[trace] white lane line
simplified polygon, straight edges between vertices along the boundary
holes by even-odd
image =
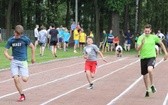
[[[86,86],[87,85],[89,85],[87,84],[89,83],[85,84],[81,86],[66,92],[66,93],[60,95],[48,100],[49,101],[44,102],[41,104],[39,105],[45,105],[60,98],[73,92]],[[116,72],[117,72],[126,68],[127,67],[132,65],[140,61],[138,60],[136,61],[135,61],[127,65],[115,70],[115,71],[110,72],[110,73],[98,78],[93,81],[94,82],[98,81],[107,77],[115,73]]]
[[[85,62],[80,62],[76,63],[66,66],[54,68],[49,70],[35,73],[31,74],[30,75],[30,76],[34,76],[42,74],[48,72],[53,71],[58,69],[67,68],[77,65],[84,63]],[[12,78],[9,79],[1,81],[0,80],[0,84],[13,80]],[[100,58],[99,57],[99,59],[100,59]]]
[[[75,63],[67,66],[54,68],[49,70],[36,73],[30,74],[30,76],[33,76],[41,74],[55,70],[65,68],[67,68],[77,65],[84,63],[85,62],[78,62],[80,63]],[[0,81],[0,84],[3,83],[13,80],[12,77],[11,79],[7,79],[7,80]]]
[[[163,103],[163,105],[167,105],[168,97],[168,92]]]
[[[56,79],[52,81],[44,83],[45,84],[38,85],[24,89],[23,91],[27,91],[30,90],[44,86],[45,86],[52,83],[62,80],[66,79],[73,76],[83,73],[85,71],[81,71],[79,72],[65,76],[61,78]],[[98,68],[100,68],[107,65],[117,62],[121,61],[125,59],[126,59],[126,57],[124,58],[118,59],[118,60],[106,63],[102,65],[98,66]],[[19,92],[16,92],[18,91],[11,93],[1,96],[0,95],[0,99],[13,95]]]
[[[72,59],[81,58],[81,56],[76,56],[78,57],[72,57],[66,58],[54,59],[49,61],[41,62],[42,63],[29,64],[29,66],[34,65],[39,65],[53,62],[59,61]],[[0,69],[0,71],[5,71],[11,69],[9,68],[3,68],[5,69]]]
[[[110,101],[107,105],[112,105],[113,104],[118,100],[124,95],[138,83],[143,77],[144,76],[141,76],[133,83],[124,91],[119,95]],[[160,64],[163,60],[163,59],[159,61],[155,66],[155,67]]]

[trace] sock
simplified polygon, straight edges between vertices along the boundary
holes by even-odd
[[[21,96],[26,96],[23,94],[21,94]]]

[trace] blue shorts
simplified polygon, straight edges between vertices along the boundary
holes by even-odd
[[[127,44],[131,44],[131,39],[128,39],[127,42]]]
[[[75,45],[79,44],[79,40],[74,40],[74,44],[77,44]]]
[[[28,62],[26,61],[12,60],[11,63],[11,71],[12,77],[17,75],[18,76],[28,77],[29,75],[28,66]]]

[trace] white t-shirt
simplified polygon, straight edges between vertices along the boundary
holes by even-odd
[[[46,43],[47,39],[47,32],[44,28],[43,30],[39,31],[39,41],[42,43]]]
[[[120,49],[122,52],[123,49],[121,45],[117,45],[116,50],[115,48],[116,51]]]
[[[166,39],[165,38],[164,34],[160,33],[158,33],[157,35],[160,39],[164,40],[162,39]]]
[[[155,48],[158,52],[159,50],[159,49],[158,45],[155,45]]]
[[[35,28],[34,31],[34,35],[35,37],[39,37],[39,35],[38,28]]]

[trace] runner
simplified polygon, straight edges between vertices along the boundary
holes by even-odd
[[[14,80],[15,85],[20,95],[20,98],[17,100],[20,102],[25,100],[26,98],[23,92],[21,83],[20,82],[20,78],[18,77],[22,77],[22,79],[25,83],[26,82],[28,81],[29,73],[28,69],[27,54],[27,47],[28,45],[31,49],[32,56],[31,61],[33,64],[35,61],[35,49],[33,44],[27,36],[23,35],[23,30],[24,32],[23,26],[19,25],[18,24],[15,28],[14,32],[14,36],[12,36],[12,37],[8,39],[5,49],[4,53],[7,59],[11,60],[11,65],[10,69],[11,69],[12,76]],[[12,46],[12,55],[9,55],[8,51]]]
[[[86,59],[85,66],[85,70],[87,79],[89,83],[89,85],[88,89],[92,89],[93,88],[93,84],[91,80],[92,77],[93,79],[96,71],[97,61],[97,55],[98,53],[105,62],[106,62],[104,59],[103,55],[99,50],[99,49],[95,44],[94,46],[92,37],[87,37],[87,44],[84,48],[84,58]]]
[[[151,25],[147,24],[149,25],[146,25],[144,30],[144,34],[139,37],[137,43],[138,47],[137,45],[137,50],[140,51],[141,67],[141,73],[143,76],[146,89],[145,97],[149,97],[149,94],[150,92],[155,93],[156,91],[156,89],[153,83],[153,71],[155,63],[156,54],[155,47],[155,43],[159,43],[165,54],[165,55],[164,59],[166,60],[168,56],[168,54],[164,45],[160,39],[155,35],[150,34],[151,32]]]

